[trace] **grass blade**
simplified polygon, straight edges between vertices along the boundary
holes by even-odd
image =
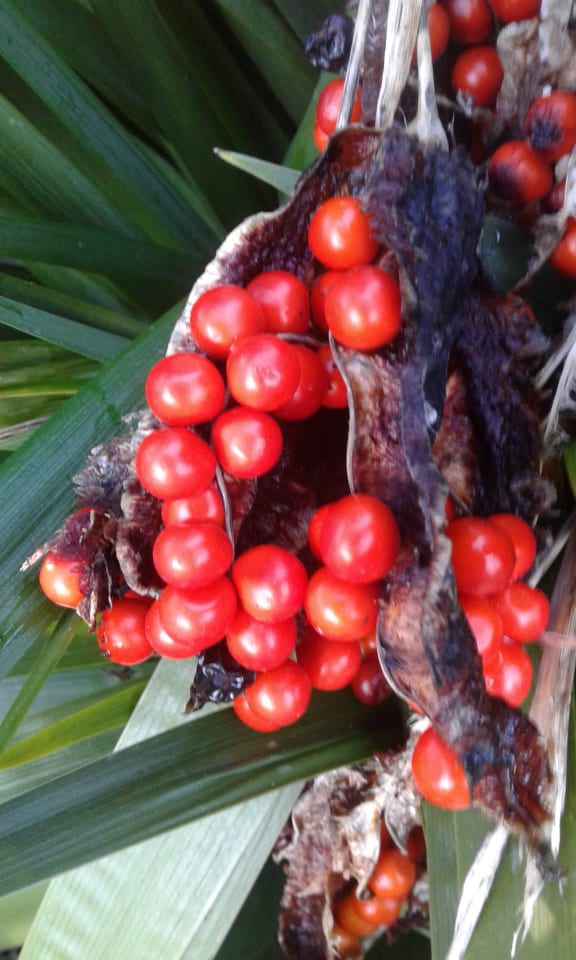
[[[399,740],[400,731],[396,712],[389,704],[369,712],[346,694],[318,697],[303,721],[267,739],[241,726],[232,711],[227,710],[151,738],[1,805],[0,848],[0,895],[108,853],[297,780],[302,780],[323,770],[360,759]]]
[[[243,154],[218,148],[214,151],[220,159],[255,178],[272,186],[280,192],[286,195],[290,194],[300,175],[300,171]]]
[[[11,328],[63,347],[75,353],[93,360],[106,361],[114,358],[130,342],[126,338],[48,313],[4,297],[0,297],[0,322]]]

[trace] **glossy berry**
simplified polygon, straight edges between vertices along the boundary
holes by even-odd
[[[568,217],[564,234],[553,250],[550,257],[550,263],[555,270],[561,274],[572,278],[576,277],[576,218]]]
[[[236,715],[246,726],[259,732],[266,733],[270,733],[279,729],[283,725],[274,720],[266,719],[253,711],[249,704],[247,697],[243,694],[233,700],[233,708]]]
[[[291,660],[287,660],[281,665],[269,671],[258,673],[254,682],[246,690],[246,696],[250,709],[265,720],[272,721],[281,726],[288,725],[297,721],[305,713],[309,703],[312,689],[308,675],[301,665]]]
[[[226,636],[226,640],[229,651],[236,661],[249,670],[260,671],[273,669],[286,661],[295,648],[297,633],[296,624],[293,618],[276,622],[264,622],[256,619],[240,607]]]
[[[500,594],[496,598],[496,605],[502,621],[504,634],[509,638],[520,643],[527,643],[537,640],[547,627],[550,611],[548,598],[544,592],[521,581],[512,583]]]
[[[247,336],[265,331],[266,325],[265,314],[257,300],[241,287],[233,285],[220,285],[202,294],[195,302],[191,310],[190,320],[191,332],[199,348],[211,357],[225,360],[232,345]]]
[[[451,82],[454,91],[469,96],[474,107],[491,107],[495,104],[502,83],[504,72],[496,48],[492,46],[480,46],[467,49],[461,53],[454,64],[451,76]]]
[[[320,534],[324,520],[331,508],[332,504],[326,504],[315,511],[311,517],[309,522],[307,534],[310,548],[317,560],[321,561],[320,542]]]
[[[235,400],[240,404],[259,410],[270,411],[281,405],[291,397],[297,388],[300,377],[300,368],[295,348],[292,344],[270,333],[265,333],[246,337],[231,348],[226,365],[228,387]]]
[[[288,619],[295,615],[303,605],[307,582],[306,570],[300,560],[287,550],[273,544],[267,544],[251,548],[239,556],[232,567],[232,579],[243,607],[254,618],[268,623],[272,623]]]
[[[511,204],[522,204],[537,200],[545,196],[551,188],[553,181],[551,168],[530,146],[525,140],[515,140],[506,142],[495,150],[489,162],[488,170],[491,189],[499,196]]]
[[[527,522],[517,515],[508,513],[490,515],[490,522],[504,529],[511,539],[513,543],[516,558],[511,579],[515,580],[525,575],[532,566],[536,557],[537,547],[536,539],[532,528]]]
[[[354,641],[349,643],[331,640],[308,628],[304,632],[297,648],[297,660],[305,668],[314,689],[329,691],[342,689],[350,683],[357,672],[361,662],[361,654],[358,642]]]
[[[398,849],[393,847],[382,851],[371,875],[368,881],[368,887],[375,896],[399,899],[405,899],[412,888],[416,877],[416,867],[409,857]]]
[[[268,413],[243,406],[238,406],[225,411],[217,417],[213,424],[212,439],[218,461],[224,470],[233,476],[245,479],[258,477],[271,470],[281,455],[283,443],[282,432],[277,422]]]
[[[351,682],[351,690],[357,700],[367,706],[374,706],[388,699],[391,695],[391,689],[382,671],[377,652],[373,651],[366,654]]]
[[[221,494],[215,485],[211,485],[203,492],[193,497],[164,501],[161,510],[162,522],[166,526],[197,521],[211,522],[223,527],[225,523],[225,510]]]
[[[154,365],[148,375],[145,388],[147,402],[153,414],[161,421],[172,426],[184,426],[209,421],[219,413],[224,406],[225,394],[225,386],[221,374],[211,361],[199,354],[182,352],[169,355],[163,358]]]
[[[316,631],[331,639],[347,641],[358,640],[376,625],[378,610],[377,602],[379,595],[379,588],[373,584],[354,584],[340,579],[323,566],[310,579],[306,593],[305,608],[309,622]]]
[[[356,898],[356,902],[354,908],[360,917],[367,922],[379,927],[389,926],[395,923],[398,919],[402,910],[405,901],[404,897],[397,898],[391,897],[370,896],[366,898]]]
[[[153,651],[157,654],[168,659],[178,660],[192,658],[195,654],[194,650],[189,645],[176,640],[167,632],[162,622],[158,600],[149,607],[145,620],[145,631],[146,637]]]
[[[536,17],[537,17],[540,11],[540,0],[490,0],[491,5],[498,19],[503,23],[519,22]]]
[[[459,603],[466,616],[468,623],[475,638],[478,651],[484,661],[488,661],[497,655],[503,636],[503,628],[502,619],[493,598],[484,596],[476,596],[465,594],[459,594]]]
[[[157,572],[165,583],[186,589],[205,586],[217,580],[228,570],[233,558],[233,549],[231,541],[225,531],[214,523],[206,522],[192,522],[187,524],[173,525],[167,527],[158,534],[153,547],[153,561]]]
[[[447,809],[463,809],[470,806],[470,793],[464,769],[458,757],[441,738],[434,728],[430,727],[420,735],[413,752],[411,764],[414,781],[417,788],[427,801],[435,805]]]
[[[450,23],[448,15],[444,7],[439,3],[433,3],[428,10],[428,26],[432,59],[434,62],[442,56],[448,45],[450,37]]]
[[[100,618],[96,633],[97,642],[100,648],[113,662],[129,666],[143,661],[149,658],[153,652],[147,637],[145,627],[145,621],[150,605],[148,601],[128,599],[130,600],[116,600],[111,607],[103,612]]]
[[[283,420],[298,420],[307,419],[319,410],[323,402],[328,385],[328,380],[323,363],[319,358],[317,352],[300,344],[293,344],[292,348],[297,358],[300,372],[298,385],[291,397],[273,411],[275,416]]]
[[[482,43],[489,38],[492,28],[492,15],[490,7],[486,0],[444,0],[443,5],[448,15],[451,36],[454,41],[461,46],[468,46]]]
[[[334,503],[325,511],[319,538],[319,550],[324,565],[336,576],[353,583],[370,583],[385,577],[393,565],[400,549],[400,534],[394,515],[386,504],[374,497],[364,494],[352,494]]]
[[[370,351],[383,346],[395,337],[401,326],[401,297],[398,282],[391,276],[376,266],[359,266],[344,273],[334,281],[325,298],[325,312],[328,325],[336,340],[342,345],[362,351]]]
[[[312,129],[314,143],[319,152],[323,152],[329,140],[329,137],[316,122],[313,125],[313,131]]]
[[[335,196],[323,202],[313,215],[308,229],[308,243],[313,254],[324,266],[334,270],[343,270],[356,266],[370,263],[378,251],[379,245],[372,237],[369,219],[361,209],[359,200],[351,196]]]
[[[216,465],[216,459],[212,450],[205,441],[184,427],[172,427],[154,431],[144,437],[138,448],[135,459],[135,471],[142,485],[154,496],[161,500],[195,496],[203,492],[211,482],[214,476]]]
[[[62,557],[53,552],[48,552],[44,558],[39,573],[39,584],[46,597],[53,603],[66,608],[75,608],[84,598],[84,594],[81,589],[81,583],[85,568],[81,561]]]
[[[328,332],[328,326],[325,314],[325,297],[334,280],[341,275],[341,271],[335,270],[328,270],[316,277],[312,285],[310,292],[310,303],[312,318],[317,326],[324,332]]]
[[[168,634],[181,643],[188,645],[193,653],[198,653],[222,639],[230,628],[236,612],[237,595],[228,577],[223,577],[206,586],[187,590],[168,585],[163,591],[158,601],[161,621]]]
[[[348,399],[346,385],[334,359],[331,348],[328,344],[324,344],[317,351],[318,357],[322,364],[327,378],[327,384],[322,403],[323,406],[329,409],[342,409],[348,407]]]
[[[537,98],[531,105],[527,113],[524,124],[524,133],[533,148],[549,163],[555,163],[563,156],[569,153],[576,143],[576,94],[568,90],[560,89],[552,91],[549,95]]]
[[[277,333],[307,333],[310,319],[310,304],[308,291],[304,283],[292,273],[282,270],[271,270],[260,273],[249,282],[246,288],[247,292],[259,302],[264,313],[267,331]]]
[[[505,589],[511,579],[515,563],[515,555],[513,543],[506,531],[486,519],[474,517],[460,517],[449,524],[446,533],[452,544],[452,562],[457,588],[460,592],[480,596],[497,593]]]
[[[488,693],[493,696],[501,698],[512,707],[519,707],[529,694],[533,677],[533,669],[531,660],[524,647],[520,644],[504,638],[499,649],[497,656],[488,664],[484,664],[484,677]]]
[[[375,922],[370,922],[362,917],[357,909],[358,899],[354,891],[337,903],[334,910],[336,919],[339,925],[347,932],[353,936],[362,938],[371,936],[378,928],[379,924]]]
[[[325,135],[330,136],[335,130],[342,100],[344,82],[344,78],[335,78],[327,83],[321,92],[317,102],[315,117],[315,122]],[[358,123],[361,118],[361,91],[357,89],[354,99],[349,123]]]

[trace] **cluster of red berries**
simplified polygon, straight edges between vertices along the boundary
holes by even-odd
[[[131,665],[155,654],[178,660],[198,655],[225,638],[229,654],[244,670],[255,672],[255,680],[233,703],[239,718],[257,730],[270,731],[297,720],[307,708],[312,688],[335,691],[351,683],[360,701],[377,703],[389,693],[375,657],[374,636],[381,582],[396,559],[401,539],[391,510],[373,496],[351,495],[321,507],[310,520],[310,547],[321,565],[311,577],[297,555],[273,543],[258,544],[236,556],[226,528],[226,510],[216,479],[218,469],[234,480],[258,479],[276,466],[283,451],[283,421],[307,420],[322,408],[347,407],[346,387],[326,341],[327,329],[341,345],[368,352],[385,344],[397,334],[401,323],[401,299],[397,279],[373,262],[380,251],[356,197],[336,196],[322,203],[311,218],[307,240],[318,265],[318,276],[310,293],[301,279],[283,270],[272,270],[256,275],[246,287],[221,284],[201,294],[192,306],[189,325],[198,351],[170,354],[154,365],[146,380],[146,398],[152,414],[162,425],[143,436],[133,463],[138,480],[161,504],[162,527],[153,545],[153,564],[164,586],[155,601],[129,592],[102,613],[97,626],[97,642],[113,661]],[[51,600],[74,608],[83,599],[82,576],[89,557],[71,562],[50,553],[42,565],[39,582]],[[95,514],[87,509],[86,525]]]
[[[533,217],[539,202],[547,212],[557,212],[563,204],[565,185],[565,171],[561,162],[554,172],[555,166],[569,155],[576,143],[576,94],[566,89],[554,89],[536,98],[527,111],[523,126],[524,139],[507,140],[496,147],[487,164],[492,195],[511,205],[523,222]],[[428,20],[432,57],[435,62],[445,54],[451,61],[450,77],[451,93],[461,97],[470,107],[493,111],[505,76],[495,44],[498,26],[539,17],[540,0],[443,0],[429,7]],[[318,150],[323,150],[335,129],[342,99],[343,79],[337,78],[328,83],[318,98],[313,135]],[[561,274],[576,278],[576,219],[568,217],[563,235],[550,256],[550,264]],[[485,160],[485,152],[480,143],[483,125],[482,120],[472,125],[472,153]],[[349,122],[354,123],[361,119],[361,92],[358,88]]]
[[[334,906],[334,924],[330,935],[341,954],[358,947],[358,939],[370,937],[380,929],[391,926],[398,921],[418,875],[418,869],[425,864],[425,850],[423,834],[418,826],[409,833],[406,852],[402,852],[395,844],[382,819],[380,838],[380,852],[378,860],[367,882],[367,889],[359,896],[356,888],[346,893]]]
[[[537,640],[548,625],[549,603],[545,593],[521,580],[533,564],[536,554],[536,541],[531,527],[517,515],[502,513],[487,518],[463,517],[449,521],[446,531],[452,545],[452,563],[460,603],[476,640],[488,692],[516,707],[522,704],[530,691],[533,673],[532,662],[523,645]],[[416,784],[423,795],[434,804],[452,809],[470,806],[469,788],[464,770],[457,757],[441,739],[433,728],[428,728],[418,739],[412,758],[412,769]]]

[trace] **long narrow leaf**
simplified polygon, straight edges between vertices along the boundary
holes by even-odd
[[[94,858],[242,801],[341,764],[356,761],[397,741],[400,733],[394,711],[388,706],[369,711],[347,696],[330,695],[318,699],[302,722],[269,738],[245,729],[231,711],[225,711],[154,737],[0,806],[0,895],[53,875]]]
[[[130,342],[126,338],[63,318],[4,297],[0,297],[0,322],[22,333],[30,334],[50,343],[56,344],[90,359],[101,361],[113,359]]]

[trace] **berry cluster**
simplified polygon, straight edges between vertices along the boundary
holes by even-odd
[[[372,496],[352,494],[322,506],[311,516],[308,553],[316,558],[315,569],[285,547],[265,541],[235,555],[231,521],[222,494],[228,482],[251,482],[270,472],[282,457],[284,423],[312,418],[323,406],[329,410],[348,406],[346,387],[325,337],[329,330],[340,346],[369,352],[389,342],[401,328],[401,299],[397,278],[375,263],[381,252],[356,197],[345,195],[329,198],[316,209],[309,224],[308,244],[318,266],[310,291],[299,277],[279,269],[257,274],[246,286],[218,285],[200,295],[190,309],[190,330],[197,350],[170,354],[154,365],[146,379],[146,400],[158,426],[145,434],[136,451],[134,467],[138,481],[161,505],[162,526],[153,543],[152,561],[160,586],[155,599],[128,592],[114,599],[98,620],[96,635],[101,648],[113,661],[130,666],[154,654],[180,660],[201,654],[225,638],[229,657],[255,679],[233,705],[241,721],[266,733],[297,720],[307,708],[312,689],[335,690],[350,684],[360,700],[370,705],[389,695],[375,653],[375,631],[381,582],[394,563],[401,544],[396,520],[385,504]],[[51,551],[45,558],[39,578],[44,592],[55,602],[76,608],[85,595],[86,568],[95,560],[88,533],[100,511],[84,509],[83,554],[72,561]]]
[[[486,518],[463,517],[450,520],[446,532],[452,544],[452,561],[459,602],[473,633],[482,662],[487,691],[514,707],[520,706],[528,695],[532,682],[532,662],[522,645],[537,640],[546,628],[549,616],[549,605],[546,594],[521,580],[533,564],[536,554],[536,541],[531,527],[516,515],[503,513]],[[418,739],[412,758],[412,769],[417,788],[431,803],[451,809],[465,808],[470,805],[469,787],[463,767],[455,754],[431,726]]]
[[[493,198],[508,205],[522,223],[533,221],[538,203],[545,212],[556,213],[562,206],[565,192],[566,160],[576,143],[576,94],[568,89],[552,89],[533,99],[523,120],[520,139],[516,130],[512,139],[498,131],[497,101],[504,79],[504,70],[496,46],[496,40],[501,27],[539,17],[540,0],[443,0],[431,5],[427,13],[432,59],[448,66],[449,84],[446,93],[459,99],[473,118],[470,133],[470,153],[482,161],[487,159],[490,188]],[[335,129],[342,100],[344,80],[336,78],[327,84],[318,99],[313,134],[317,149],[323,150]],[[569,277],[576,277],[576,219],[568,216],[561,238],[550,255],[550,263],[557,272]],[[349,121],[354,124],[362,118],[361,90],[357,89]],[[440,88],[444,85],[441,68],[438,79]]]
[[[358,947],[358,940],[373,936],[379,929],[390,927],[398,921],[417,878],[419,868],[425,860],[422,830],[417,826],[408,837],[406,853],[402,852],[395,844],[382,819],[380,838],[380,852],[378,860],[367,882],[367,889],[359,895],[357,889],[348,890],[334,905],[334,924],[330,935],[341,954]]]

